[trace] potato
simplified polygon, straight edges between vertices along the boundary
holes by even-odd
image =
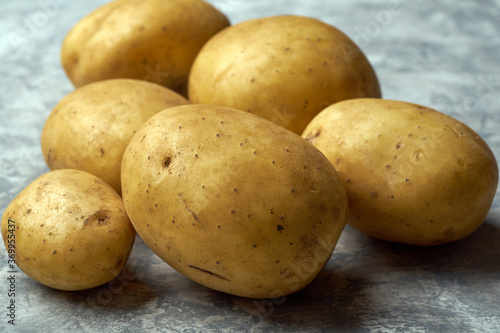
[[[61,59],[63,67],[73,84],[77,87],[93,82],[113,78],[131,78],[151,81],[163,85],[180,93],[186,95],[187,80],[190,68],[195,57],[205,42],[214,34],[229,25],[227,18],[213,6],[201,0],[115,0],[99,8],[82,19],[70,30],[63,42],[61,53]]]
[[[9,258],[14,259],[19,268],[30,277],[47,286],[62,290],[82,290],[98,286],[111,280],[118,275],[126,263],[132,248],[135,236],[135,232],[127,216],[120,196],[102,180],[83,171],[67,169],[51,171],[42,175],[21,191],[8,206],[2,218],[1,229],[4,243],[9,252]]]
[[[360,49],[343,33],[334,27],[312,18],[290,15],[261,18],[245,21],[227,28],[216,35],[205,44],[195,60],[189,77],[188,90],[189,99],[194,103],[221,105],[254,113],[278,124],[300,135],[306,126],[316,114],[331,104],[346,99],[361,97],[381,97],[380,87],[375,73],[371,65]]]
[[[300,137],[267,120],[248,113],[223,107],[204,105],[189,105],[171,108],[152,117],[135,135],[124,154],[122,166],[122,185],[125,208],[136,230],[145,243],[169,265],[192,280],[211,288],[235,295],[256,298],[280,297],[298,290],[311,282],[329,258],[345,225],[347,199],[344,188],[330,162],[315,148]]]
[[[379,99],[354,99],[332,105],[317,115],[305,130],[303,136],[326,155],[338,172],[345,185],[349,201],[350,213],[348,219],[349,224],[371,236],[394,242],[425,246],[447,243],[466,237],[481,225],[491,206],[498,183],[498,167],[493,153],[479,135],[458,120],[430,108],[405,102]]]
[[[169,89],[159,85],[145,81],[128,79],[113,79],[93,83],[76,89],[61,100],[55,107],[49,116],[42,131],[41,140],[42,152],[47,164],[52,170],[68,168],[76,169],[88,172],[104,180],[120,194],[121,190],[120,172],[122,155],[128,143],[137,129],[153,115],[158,112],[170,107],[189,103],[185,98]]]

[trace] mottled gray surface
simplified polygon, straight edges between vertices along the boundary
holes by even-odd
[[[7,323],[8,288],[7,257],[5,250],[0,250],[0,332],[124,332],[159,331],[182,332],[214,331],[235,332],[500,332],[500,205],[497,197],[494,206],[482,227],[470,237],[455,243],[432,248],[420,248],[391,244],[370,238],[350,228],[346,228],[330,261],[314,282],[304,290],[280,300],[255,301],[215,292],[191,282],[168,267],[138,239],[124,273],[110,284],[86,291],[73,293],[52,290],[36,283],[19,271],[16,275],[16,327]],[[251,18],[289,13],[316,17],[340,28],[360,45],[375,67],[383,88],[384,97],[423,104],[457,117],[478,132],[500,157],[500,108],[500,2],[493,0],[441,1],[405,0],[378,1],[360,0],[325,1],[313,0],[278,0],[274,1],[212,0],[235,23]],[[46,118],[56,103],[73,89],[60,66],[59,55],[61,42],[66,33],[79,19],[105,1],[99,0],[72,2],[65,0],[22,1],[2,0],[0,4],[0,212],[31,181],[48,170],[41,155],[39,137]]]

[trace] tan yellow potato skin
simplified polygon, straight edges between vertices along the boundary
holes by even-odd
[[[227,18],[210,4],[200,0],[115,0],[99,8],[82,19],[70,30],[63,42],[61,53],[61,60],[66,73],[75,86],[79,87],[88,83],[113,78],[132,78],[151,81],[168,87],[185,95],[189,70],[196,55],[207,40],[220,30],[229,25]]]
[[[306,126],[316,114],[331,104],[345,99],[363,97],[382,97],[377,77],[371,65],[360,49],[342,32],[334,27],[315,19],[301,16],[286,15],[261,18],[242,22],[223,30],[206,43],[196,58],[190,74],[188,90],[190,100],[195,103],[222,105],[254,113],[278,124],[300,135]]]
[[[376,99],[357,99],[334,104],[318,114],[305,130],[303,136],[326,155],[337,170],[345,185],[349,201],[350,214],[347,223],[372,236],[394,242],[426,246],[441,244],[461,239],[474,231],[481,225],[491,206],[498,183],[498,167],[494,155],[482,138],[470,128],[454,118],[429,108],[400,101]]]
[[[115,278],[125,265],[133,246],[135,232],[127,216],[120,196],[102,180],[90,174],[77,170],[66,169],[48,172],[39,177],[18,194],[8,206],[1,220],[1,230],[4,243],[7,249],[13,239],[15,243],[15,260],[18,267],[30,277],[47,286],[62,290],[83,290],[101,285]],[[14,221],[15,231],[9,232],[9,220]]]
[[[41,137],[41,147],[46,163],[52,170],[69,168],[81,170],[91,173],[107,182],[116,192],[121,193],[121,182],[120,178],[121,160],[126,147],[136,130],[152,116],[158,112],[173,106],[188,104],[187,100],[179,94],[165,87],[145,81],[129,79],[112,79],[97,82],[78,88],[63,98],[54,108],[46,121]]]
[[[240,296],[257,298],[280,297],[298,290],[311,282],[329,258],[345,225],[347,202],[345,191],[331,164],[319,151],[299,136],[257,116],[223,107],[205,105],[178,106],[153,116],[137,133],[131,141],[124,155],[122,166],[122,183],[124,203],[128,214],[139,235],[151,249],[176,270],[198,283],[217,290]]]

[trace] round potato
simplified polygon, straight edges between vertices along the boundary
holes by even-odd
[[[316,114],[331,104],[346,99],[362,97],[381,97],[380,87],[375,73],[371,65],[360,49],[343,33],[334,27],[312,18],[290,15],[261,18],[247,21],[232,26],[219,33],[207,42],[198,55],[193,65],[188,84],[189,99],[194,103],[221,105],[254,113],[278,124],[300,135],[306,126]]]
[[[131,78],[151,81],[165,86],[185,95],[189,71],[196,55],[207,40],[217,32],[229,25],[227,18],[215,8],[203,0],[114,0],[86,16],[73,27],[64,39],[61,52],[61,59],[63,67],[73,84],[77,87],[93,82],[113,78]]]
[[[124,203],[132,223],[145,243],[167,263],[182,274],[205,286],[234,295],[257,298],[280,297],[298,290],[311,282],[328,260],[345,225],[347,202],[345,190],[330,162],[315,148],[300,137],[269,121],[248,113],[223,107],[203,105],[190,105],[176,107],[153,116],[135,135],[124,154],[122,166],[122,183]]]
[[[49,172],[39,177],[24,189],[8,206],[1,220],[1,230],[4,242],[10,257],[25,274],[47,286],[62,290],[81,290],[95,287],[114,279],[123,268],[131,252],[135,236],[135,232],[127,216],[120,196],[102,180],[90,174],[77,170],[66,169]]]
[[[479,135],[458,120],[430,108],[404,102],[378,99],[354,99],[332,105],[317,115],[304,131],[303,137],[324,153],[337,170],[345,185],[349,201],[350,214],[347,223],[372,236],[394,242],[426,246],[441,244],[458,240],[472,233],[481,225],[491,206],[498,183],[498,167],[493,153]]]
[[[129,141],[140,126],[156,113],[170,107],[189,103],[185,98],[171,90],[159,85],[145,81],[128,79],[113,79],[93,83],[76,89],[60,101],[51,112],[42,131],[41,144],[43,155],[47,164],[52,170],[70,168],[88,172],[104,180],[120,194],[121,190],[120,172],[122,155]]]

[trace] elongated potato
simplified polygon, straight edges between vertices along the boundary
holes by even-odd
[[[76,24],[67,35],[62,45],[61,60],[65,72],[76,87],[97,81],[115,78],[130,78],[151,81],[165,86],[186,96],[187,78],[195,57],[205,42],[217,32],[229,25],[227,18],[215,8],[205,1],[199,0],[114,0],[92,12]]]
[[[135,232],[127,216],[120,196],[102,180],[88,173],[77,170],[54,170],[42,175],[25,188],[8,206],[1,220],[1,230],[4,242],[10,257],[20,269],[30,277],[47,286],[63,290],[81,290],[95,287],[110,281],[118,275],[127,261],[134,242]]]
[[[327,108],[315,117],[305,130],[303,136],[326,155],[337,170],[345,185],[349,200],[350,212],[348,223],[369,235],[390,241],[418,245],[436,245],[458,240],[472,233],[481,225],[491,206],[498,183],[498,169],[495,157],[485,141],[469,127],[453,118],[430,108],[404,102],[378,99],[355,99],[335,104]]]
[[[319,151],[300,137],[260,117],[230,108],[202,105],[188,105],[171,108],[152,117],[135,135],[124,154],[122,166],[122,184],[124,204],[134,226],[145,243],[167,263],[184,275],[210,288],[236,295],[259,298],[280,297],[301,289],[311,282],[328,260],[345,225],[347,202],[345,191],[333,167]]]

